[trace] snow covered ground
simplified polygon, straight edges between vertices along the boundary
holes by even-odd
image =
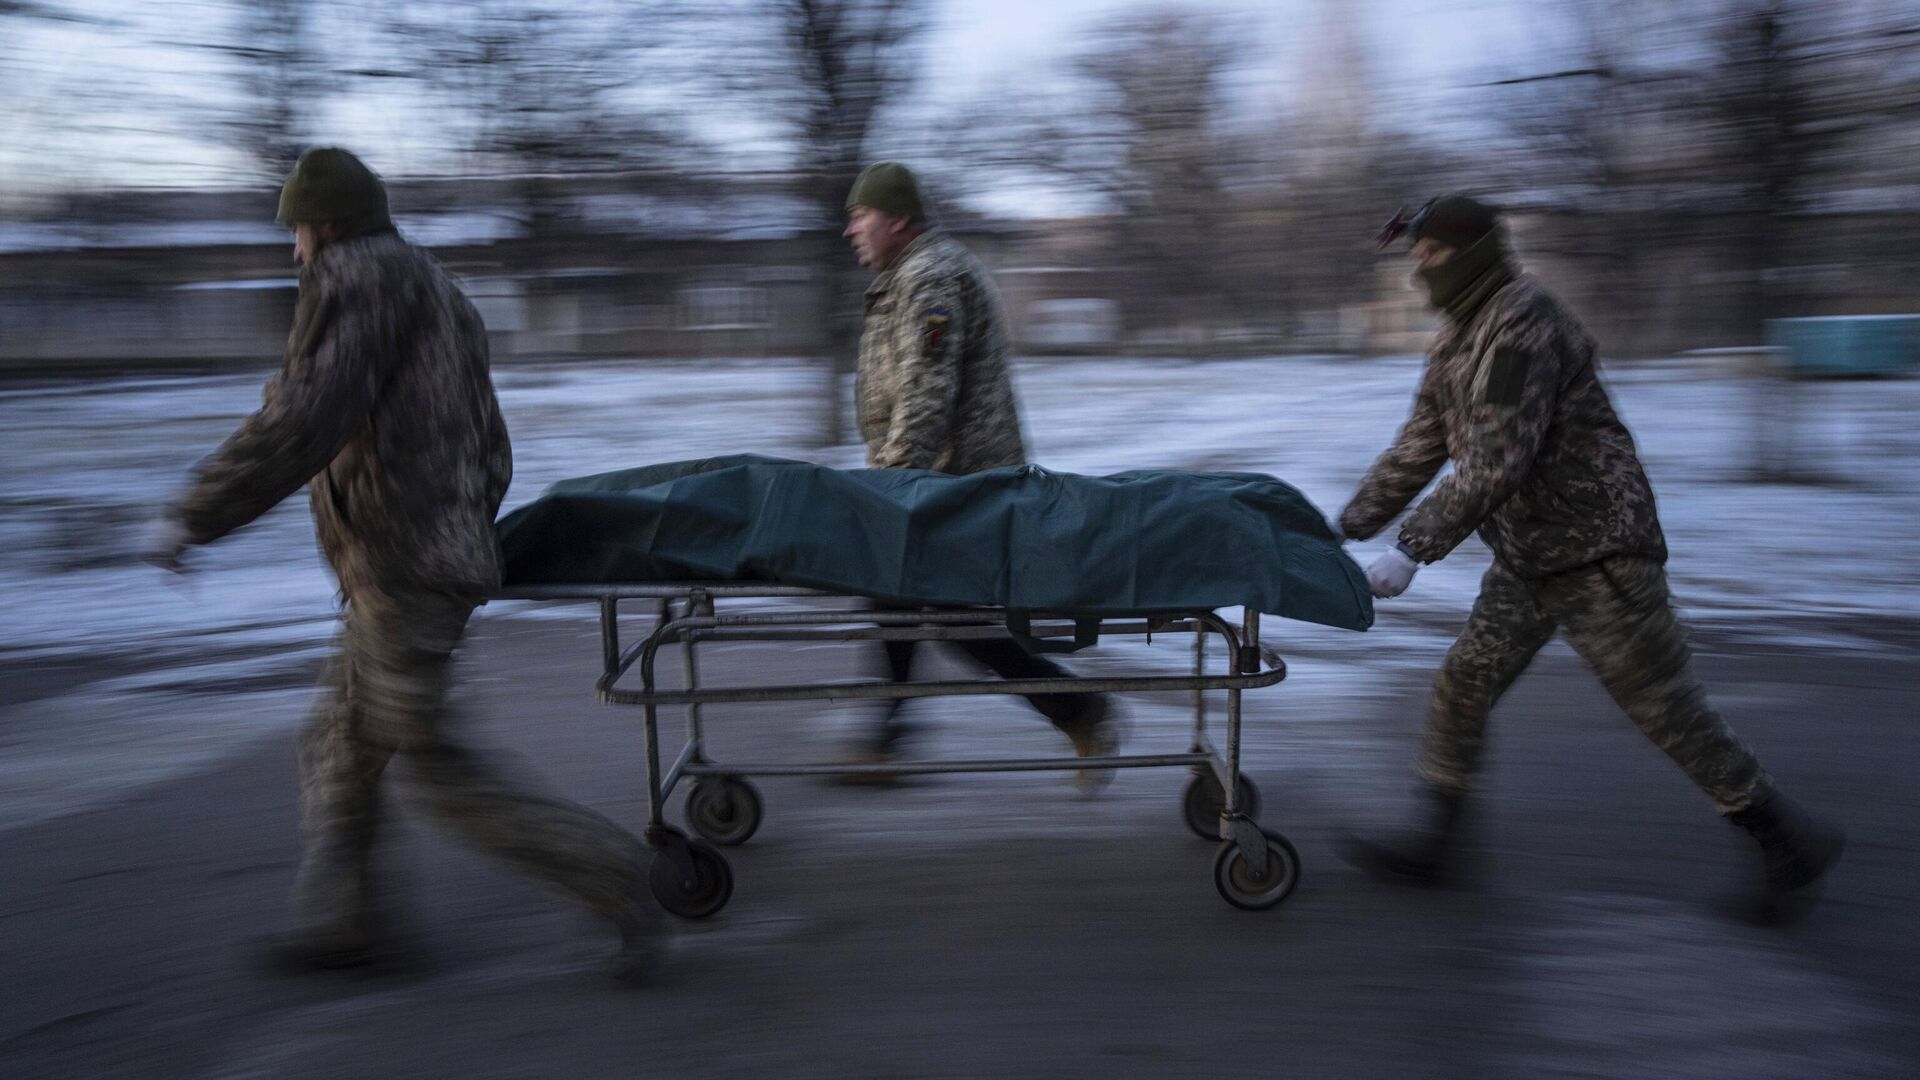
[[[303,497],[296,497],[247,530],[198,554],[200,573],[178,582],[127,559],[140,523],[258,399],[259,375],[94,381],[0,389],[0,579],[10,600],[0,608],[0,657],[202,648],[217,643],[297,644],[322,640],[332,613],[332,585],[316,556]],[[1812,384],[1804,413],[1825,413],[1802,439],[1818,466],[1841,481],[1814,485],[1759,484],[1743,479],[1752,440],[1751,388],[1700,363],[1675,362],[1613,370],[1608,379],[1640,442],[1669,536],[1678,598],[1695,618],[1740,621],[1757,631],[1814,616],[1908,616],[1920,576],[1920,438],[1911,419],[1920,403],[1920,381]],[[1328,513],[1336,511],[1405,415],[1419,361],[1286,358],[1224,361],[1077,360],[1027,362],[1018,373],[1032,455],[1056,470],[1095,473],[1140,467],[1231,468],[1269,472],[1297,486]],[[820,377],[795,361],[723,361],[681,365],[595,365],[506,368],[496,376],[515,443],[516,472],[508,507],[530,500],[555,479],[644,463],[746,451],[858,465],[856,447],[811,448]],[[1445,619],[1468,603],[1488,555],[1475,540],[1422,574],[1405,598],[1381,605],[1380,634],[1404,619]]]
[[[107,678],[80,691],[0,710],[0,819],[18,824],[217,759],[241,734],[279,730],[300,718],[306,693],[288,690],[287,671],[314,661],[334,628],[333,586],[318,558],[303,496],[193,558],[199,572],[180,580],[131,560],[141,523],[258,400],[259,374],[109,380],[0,387],[0,663],[93,662]],[[1757,484],[1744,479],[1754,441],[1752,387],[1694,360],[1617,368],[1609,377],[1620,409],[1639,438],[1669,536],[1677,599],[1690,617],[1721,635],[1758,635],[1814,648],[1897,648],[1856,628],[1913,617],[1920,563],[1919,381],[1809,385],[1800,413],[1819,420],[1794,436],[1812,466],[1839,479],[1821,484]],[[1335,513],[1404,417],[1419,370],[1418,359],[1279,358],[1224,361],[1083,359],[1023,362],[1018,376],[1033,459],[1061,471],[1101,473],[1145,466],[1265,471],[1297,485],[1324,511]],[[857,447],[812,448],[822,376],[797,360],[561,365],[505,368],[496,375],[515,445],[516,475],[507,506],[525,503],[560,478],[668,460],[747,451],[857,466]],[[1327,716],[1325,724],[1249,729],[1254,739],[1344,739],[1339,721],[1416,669],[1430,668],[1468,607],[1489,554],[1473,539],[1446,561],[1422,571],[1405,597],[1380,604],[1377,626],[1366,635],[1268,619],[1266,636],[1291,663],[1284,704],[1289,716]],[[1128,641],[1079,655],[1072,664],[1087,674],[1147,663],[1179,671],[1185,652]],[[591,618],[577,606],[494,603],[481,619]],[[980,751],[957,729],[940,736],[942,752]],[[583,654],[581,694],[596,660]],[[1381,544],[1354,547],[1363,564]],[[935,716],[951,703],[920,703]]]

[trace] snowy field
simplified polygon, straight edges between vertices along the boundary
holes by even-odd
[[[332,586],[317,557],[303,495],[292,498],[257,524],[196,555],[198,574],[177,581],[128,559],[141,522],[177,488],[185,474],[256,403],[261,375],[127,379],[0,389],[0,579],[10,600],[0,609],[0,658],[161,651],[244,643],[293,646],[323,642],[332,613]],[[1742,624],[1757,633],[1853,615],[1908,617],[1920,572],[1920,437],[1911,419],[1920,405],[1920,381],[1812,384],[1801,412],[1821,419],[1798,437],[1809,463],[1838,481],[1784,486],[1745,480],[1753,437],[1752,387],[1700,363],[1674,362],[1614,370],[1608,378],[1658,491],[1679,601],[1695,619]],[[1018,379],[1033,459],[1059,471],[1102,473],[1140,467],[1255,470],[1292,482],[1331,516],[1403,419],[1418,372],[1418,360],[1284,359],[1194,362],[1134,360],[1030,361]],[[516,473],[507,508],[533,499],[553,480],[638,464],[747,451],[856,466],[857,447],[812,447],[820,377],[791,360],[692,364],[513,367],[496,374],[514,442]],[[1468,602],[1489,556],[1473,539],[1446,561],[1423,571],[1406,597],[1381,605],[1380,635],[1400,622],[1450,621]],[[1363,563],[1378,544],[1354,547]]]
[[[74,691],[0,709],[0,829],[62,812],[220,760],[249,738],[286,729],[302,715],[308,695],[288,673],[318,658],[334,628],[333,586],[318,558],[303,495],[192,559],[198,573],[175,579],[130,558],[141,523],[258,400],[258,374],[109,380],[0,388],[0,572],[0,663],[89,663],[106,677]],[[1800,411],[1821,420],[1793,436],[1811,467],[1833,478],[1820,484],[1757,484],[1744,479],[1754,439],[1752,387],[1696,361],[1616,369],[1609,377],[1620,409],[1638,436],[1669,537],[1677,598],[1690,618],[1721,640],[1755,637],[1799,647],[1874,651],[1900,647],[1871,628],[1912,619],[1920,570],[1920,436],[1911,420],[1920,405],[1920,381],[1810,385]],[[1254,470],[1282,477],[1334,514],[1404,417],[1419,371],[1419,360],[1282,359],[1226,361],[1070,360],[1025,362],[1017,372],[1033,459],[1059,471],[1102,473],[1141,467]],[[495,375],[514,440],[516,472],[509,509],[566,477],[669,460],[749,451],[851,466],[862,462],[857,447],[813,448],[822,376],[794,360],[665,365],[600,364],[511,367]],[[1248,753],[1267,760],[1289,739],[1361,768],[1398,760],[1406,748],[1347,745],[1348,719],[1432,667],[1464,616],[1490,555],[1476,539],[1421,573],[1406,596],[1380,604],[1376,628],[1363,635],[1271,619],[1264,632],[1291,664],[1285,690],[1248,703],[1254,720],[1272,709],[1310,722],[1250,726]],[[1181,669],[1185,652],[1133,640],[1079,654],[1071,665],[1084,672]],[[999,735],[936,722],[938,753],[1013,752]],[[478,619],[591,618],[580,606],[493,603]],[[1179,706],[1137,706],[1135,722],[1178,728]],[[598,658],[582,653],[578,692],[586,694]],[[967,707],[958,700],[917,704],[932,716]],[[1383,546],[1378,541],[1351,549],[1362,564]],[[470,674],[476,693],[489,673]]]

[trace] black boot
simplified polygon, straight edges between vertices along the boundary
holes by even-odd
[[[1445,881],[1454,862],[1465,795],[1424,786],[1419,797],[1422,806],[1415,812],[1418,819],[1412,828],[1370,838],[1349,835],[1343,838],[1341,855],[1348,863],[1378,879],[1425,886],[1439,885]]]
[[[1783,794],[1773,790],[1746,809],[1727,815],[1730,821],[1747,831],[1760,845],[1765,865],[1761,889],[1744,907],[1744,914],[1752,921],[1774,923],[1804,913],[1814,899],[1803,892],[1839,860],[1846,844],[1845,832],[1836,824],[1816,819]]]
[[[648,912],[645,917],[627,917],[619,920],[621,947],[610,962],[608,973],[614,981],[624,986],[637,988],[655,984],[659,980],[668,952],[668,931],[657,912]],[[636,903],[658,905],[650,893],[636,896]]]
[[[824,779],[831,785],[854,787],[896,787],[905,779],[897,774],[863,770],[865,766],[887,764],[898,760],[900,747],[909,733],[908,726],[900,716],[904,700],[885,702],[885,711],[871,730],[862,734],[859,740],[838,750],[835,755],[836,763],[845,767],[847,771],[829,775]]]

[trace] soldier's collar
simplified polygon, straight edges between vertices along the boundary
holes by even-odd
[[[896,268],[922,249],[931,245],[940,234],[938,229],[929,225],[904,248],[894,264]]]
[[[911,257],[931,244],[940,233],[938,228],[930,226],[906,246],[886,269],[878,273],[865,292],[869,296],[874,296],[885,292],[890,286],[896,274]]]

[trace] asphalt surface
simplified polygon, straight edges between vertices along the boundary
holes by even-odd
[[[1190,835],[1179,816],[1180,773],[1124,772],[1101,798],[1080,798],[1061,774],[943,776],[875,790],[766,778],[766,823],[746,846],[729,851],[737,889],[723,913],[679,931],[653,986],[622,991],[595,970],[614,942],[604,929],[402,814],[382,857],[420,956],[411,968],[386,974],[286,980],[258,968],[257,943],[280,927],[298,849],[292,744],[282,723],[239,736],[194,768],[0,830],[0,1077],[1350,1077],[1890,1077],[1920,1074],[1920,927],[1915,927],[1920,661],[1904,646],[1813,648],[1705,638],[1699,664],[1717,703],[1800,801],[1845,821],[1853,841],[1816,911],[1790,928],[1754,929],[1718,914],[1718,901],[1757,871],[1749,844],[1624,720],[1563,646],[1550,647],[1498,711],[1469,876],[1458,888],[1416,892],[1370,883],[1335,858],[1339,829],[1392,820],[1403,809],[1429,651],[1387,682],[1333,658],[1295,657],[1289,681],[1249,696],[1247,764],[1263,795],[1262,824],[1291,837],[1304,860],[1303,884],[1280,908],[1253,914],[1228,907],[1212,887],[1213,846]],[[598,647],[585,612],[578,622],[481,619],[465,652],[461,697],[473,735],[547,784],[640,828],[638,713],[591,701]],[[1056,737],[1014,702],[988,697],[921,707],[915,715],[926,752],[1049,753]],[[717,758],[821,754],[859,722],[827,706],[719,710],[709,719]],[[845,676],[854,670],[844,652],[739,648],[706,661],[708,680]],[[1131,749],[1183,749],[1183,701],[1128,699]],[[19,699],[83,700],[84,675],[57,668],[4,673]],[[262,687],[215,687],[160,723],[189,723]],[[272,708],[296,711],[308,657],[290,663]]]

